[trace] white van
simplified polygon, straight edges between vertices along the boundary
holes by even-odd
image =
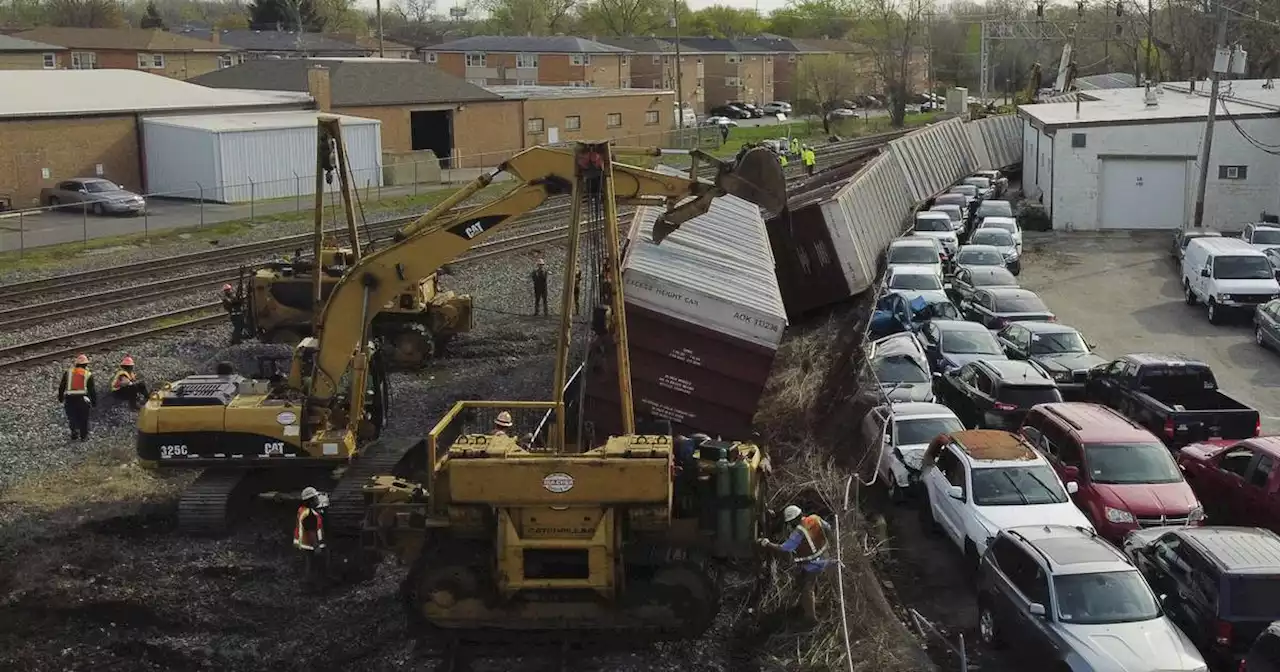
[[[683,128],[693,128],[698,126],[697,114],[687,102],[683,107],[683,115],[681,115],[681,108],[673,103],[673,127],[679,127],[679,121],[681,116],[683,116]]]
[[[1182,279],[1187,305],[1206,304],[1209,322],[1219,324],[1227,313],[1246,310],[1253,311],[1257,305],[1280,297],[1280,288],[1271,265],[1264,253],[1239,238],[1203,237],[1194,239],[1188,244],[1182,263]]]

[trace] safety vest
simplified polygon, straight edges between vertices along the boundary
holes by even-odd
[[[793,139],[790,143],[790,149],[792,153],[799,153],[800,149],[800,144],[797,139]]]
[[[812,150],[804,150],[802,154],[802,159],[805,165],[814,165],[816,158],[815,152]]]
[[[785,154],[780,154],[779,157],[780,165],[784,167],[788,166],[788,160]]]
[[[803,535],[804,543],[796,549],[794,562],[799,563],[805,563],[819,558],[827,549],[827,543],[821,517],[815,515],[810,515],[802,518],[800,522],[795,529]]]
[[[121,369],[115,373],[111,387],[112,391],[117,391],[126,386],[136,382],[136,375],[132,372]]]
[[[298,550],[313,551],[324,547],[323,517],[316,511],[304,504],[298,510],[293,543]],[[304,529],[304,521],[313,514],[316,519],[316,528],[313,533]]]
[[[88,393],[88,385],[92,374],[87,368],[81,367],[73,367],[66,372],[66,377],[65,396],[86,396]]]

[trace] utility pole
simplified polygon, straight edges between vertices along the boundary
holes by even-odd
[[[684,127],[684,119],[683,115],[684,105],[682,91],[681,54],[679,20],[679,0],[673,0],[672,26],[675,32],[675,85],[677,98],[676,113],[679,130],[683,131]]]
[[[936,101],[932,96],[936,95],[936,88],[932,39],[934,13],[932,9],[927,13],[927,30],[926,35],[927,59],[927,72],[929,83],[930,102],[934,105],[933,110],[936,111]]]
[[[385,58],[384,40],[384,36],[381,6],[381,0],[376,0],[375,5],[377,34],[379,58]]]
[[[1148,0],[1147,5],[1148,12],[1146,18],[1147,27],[1146,36],[1144,73],[1148,81],[1156,81],[1152,75],[1153,28],[1154,18],[1152,0]]]
[[[1210,97],[1206,125],[1203,138],[1194,214],[1194,227],[1198,229],[1203,227],[1205,195],[1215,126],[1221,74],[1216,64],[1218,53],[1226,47],[1228,15],[1223,6],[1224,0],[1216,0],[1216,9],[1218,16],[1218,21],[1215,52],[1211,63],[1215,63],[1212,69]],[[1224,67],[1230,69],[1229,61]]]

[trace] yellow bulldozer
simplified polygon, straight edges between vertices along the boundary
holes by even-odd
[[[778,212],[786,206],[783,170],[768,149],[751,149],[729,164],[694,150],[688,175],[671,175],[614,161],[615,154],[659,155],[659,150],[615,148],[606,142],[525,149],[398,232],[396,243],[363,256],[347,269],[324,303],[313,332],[295,348],[287,374],[260,381],[234,375],[198,376],[171,383],[152,395],[139,418],[138,453],[145,466],[206,469],[193,487],[192,520],[209,520],[208,512],[226,513],[232,474],[327,467],[342,471],[330,494],[325,533],[372,554],[395,554],[409,565],[405,601],[417,624],[454,631],[524,631],[603,630],[677,638],[699,635],[717,611],[719,563],[750,557],[758,536],[768,464],[763,448],[752,443],[672,436],[670,427],[636,431],[619,255],[618,204],[663,205],[652,245],[709,208],[712,199],[729,193]],[[398,442],[376,438],[387,411],[383,367],[370,328],[377,310],[402,290],[510,225],[553,195],[568,195],[571,202],[552,393],[547,401],[461,401],[420,440]],[[572,399],[567,399],[573,297],[584,215],[602,219],[605,281],[614,289],[589,309],[596,347],[614,349],[624,432],[598,441],[583,429]],[[494,201],[456,213],[449,209],[491,183],[499,173],[508,173],[516,186]],[[487,419],[502,409],[537,418],[515,435],[491,432]],[[319,135],[334,139],[344,198],[350,197],[339,121],[322,116]],[[694,177],[701,161],[717,167],[713,182]]]

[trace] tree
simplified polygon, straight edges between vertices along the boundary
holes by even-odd
[[[481,5],[490,15],[489,23],[495,32],[514,35],[542,35],[563,32],[567,28],[578,0],[481,0]]]
[[[796,38],[843,38],[855,27],[855,7],[853,0],[791,0],[786,7],[771,13],[768,27],[769,32]]]
[[[757,35],[764,30],[764,22],[755,10],[735,8],[723,5],[713,5],[693,13],[692,25],[687,28],[689,34],[717,37],[732,38]]]
[[[796,89],[799,97],[812,102],[818,113],[822,114],[824,133],[830,134],[829,120],[826,114],[832,103],[852,97],[856,92],[858,74],[857,70],[847,56],[842,54],[811,54],[801,59],[796,70]]]
[[[396,0],[392,7],[393,11],[407,24],[423,24],[436,17],[436,0]]]
[[[931,0],[864,0],[859,8],[860,20],[855,39],[870,50],[875,71],[884,86],[884,91],[888,96],[891,122],[896,128],[905,124],[905,108],[910,88],[912,69],[916,62],[917,49],[923,26],[922,19],[927,9],[931,8]]]
[[[669,25],[673,4],[660,0],[596,0],[581,8],[580,15],[581,26],[585,33],[612,36],[630,36],[654,34],[666,30]],[[687,15],[687,6],[681,15],[682,25]]]
[[[278,29],[297,31],[320,31],[324,27],[317,14],[314,0],[253,0],[248,7],[250,25],[257,29]]]
[[[139,23],[140,27],[146,29],[165,29],[165,23],[153,1],[149,1],[146,6],[145,14]]]
[[[53,26],[99,28],[113,28],[123,26],[123,14],[119,3],[114,0],[47,0],[44,7],[47,21]]]

